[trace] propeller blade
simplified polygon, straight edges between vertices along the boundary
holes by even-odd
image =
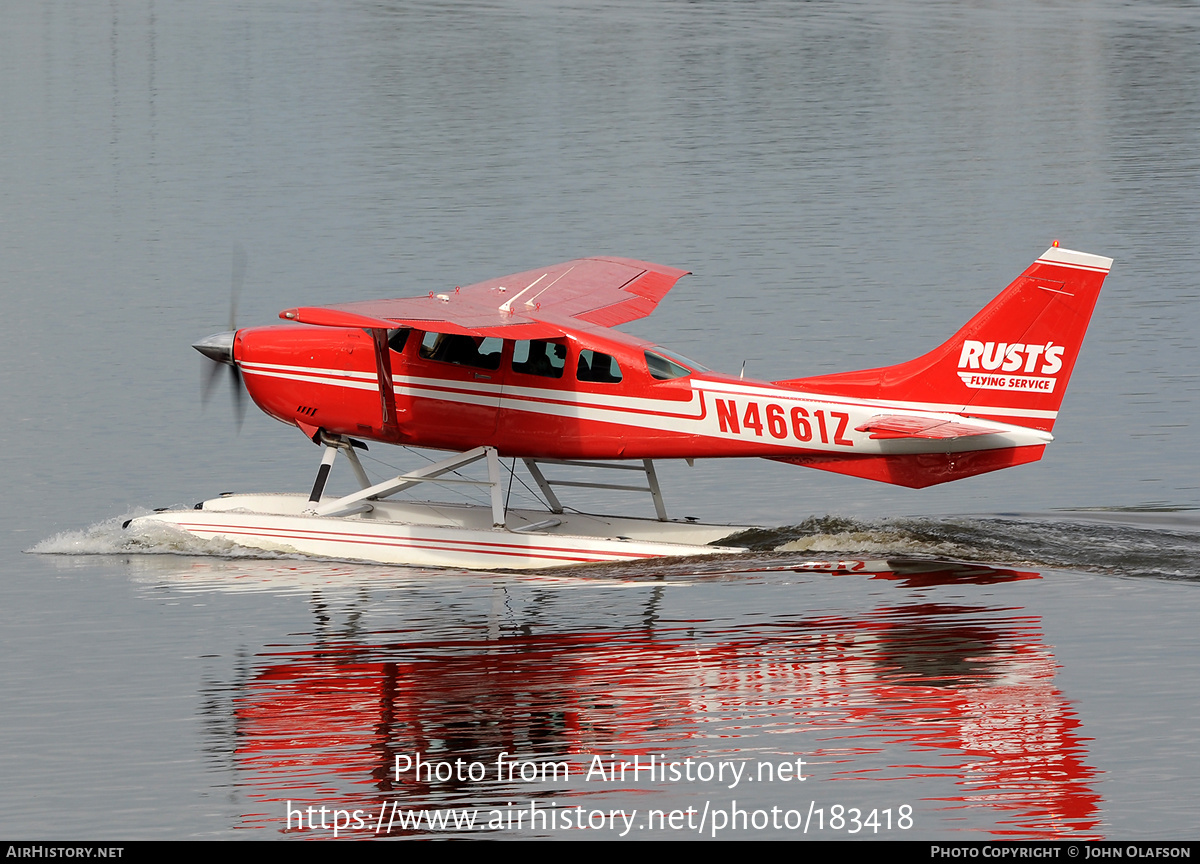
[[[239,433],[245,416],[245,398],[241,373],[233,358],[233,348],[236,337],[238,305],[247,267],[247,256],[242,244],[235,242],[233,246],[229,311],[229,330],[206,338],[194,344],[194,348],[212,361],[207,366],[202,385],[202,404],[207,405],[223,364],[230,368],[233,406]]]
[[[232,263],[229,330],[236,331],[237,307],[247,267],[247,254],[240,243],[235,242],[233,249]]]
[[[202,383],[202,405],[206,406],[211,396],[213,388],[220,373],[220,364],[217,362],[206,363],[204,367]]]
[[[232,379],[233,408],[237,422],[239,433],[243,423],[245,414],[245,394],[240,371],[236,365],[231,365],[230,368]]]

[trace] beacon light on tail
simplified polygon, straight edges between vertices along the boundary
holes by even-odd
[[[324,447],[321,470],[309,496],[224,496],[185,513],[158,513],[142,519],[168,522],[202,537],[221,537],[248,546],[369,560],[426,565],[522,568],[727,550],[709,545],[731,529],[668,520],[652,460],[758,457],[916,488],[1037,461],[1047,444],[1111,259],[1060,248],[1055,244],[944,344],[913,360],[889,367],[771,382],[714,372],[666,349],[611,328],[649,314],[686,271],[623,258],[580,259],[421,297],[290,309],[280,314],[289,324],[229,331],[196,344],[198,351],[241,372],[247,392],[261,409]],[[627,483],[582,483],[548,478],[542,466],[562,461],[638,470],[654,500],[658,520],[567,515],[553,487],[562,485],[630,488]],[[452,482],[444,476],[477,459],[487,459],[491,507],[432,508],[385,499],[420,482]],[[355,454],[366,441],[448,451],[457,454],[416,472],[373,484]],[[504,506],[499,458],[521,458],[546,500],[548,511],[512,511]],[[332,500],[324,495],[325,480],[338,454],[346,455],[362,489]]]

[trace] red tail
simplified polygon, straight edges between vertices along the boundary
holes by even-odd
[[[1113,259],[1054,247],[1050,249],[947,342],[922,357],[896,366],[778,382],[782,386],[815,393],[910,403],[901,407],[966,414],[1047,431],[1052,429],[1102,284]]]

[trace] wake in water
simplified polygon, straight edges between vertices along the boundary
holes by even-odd
[[[796,526],[756,529],[725,538],[721,544],[747,546],[753,554],[724,560],[717,569],[802,567],[818,558],[822,561],[844,557],[884,559],[947,559],[1006,567],[1043,568],[1097,572],[1119,576],[1200,582],[1200,515],[1192,510],[1167,514],[1110,512],[1041,515],[913,518],[864,521],[832,516],[814,517]],[[222,540],[203,540],[165,525],[147,525],[134,530],[121,527],[126,521],[147,511],[139,511],[93,525],[81,531],[64,531],[36,544],[28,553],[58,555],[112,555],[149,554],[261,559],[303,559],[307,556],[250,549]],[[669,569],[713,573],[713,567],[692,559]],[[646,563],[635,565],[661,573],[663,567]],[[618,569],[627,575],[634,565],[623,565]]]
[[[838,517],[817,517],[793,527],[748,531],[722,541],[761,551],[867,555],[876,557],[923,556],[1014,566],[1079,570],[1134,577],[1200,581],[1200,515],[1193,511],[1160,513],[1108,511],[1092,512],[1081,511],[1073,514],[918,518],[861,521]]]

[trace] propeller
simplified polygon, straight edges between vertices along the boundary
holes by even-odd
[[[233,251],[230,302],[229,331],[212,335],[191,346],[214,362],[209,365],[205,374],[202,391],[202,404],[207,404],[223,365],[228,367],[231,378],[233,406],[239,430],[243,422],[245,411],[244,393],[240,371],[234,360],[233,351],[236,334],[237,307],[247,265],[247,255],[240,243],[235,243]]]

